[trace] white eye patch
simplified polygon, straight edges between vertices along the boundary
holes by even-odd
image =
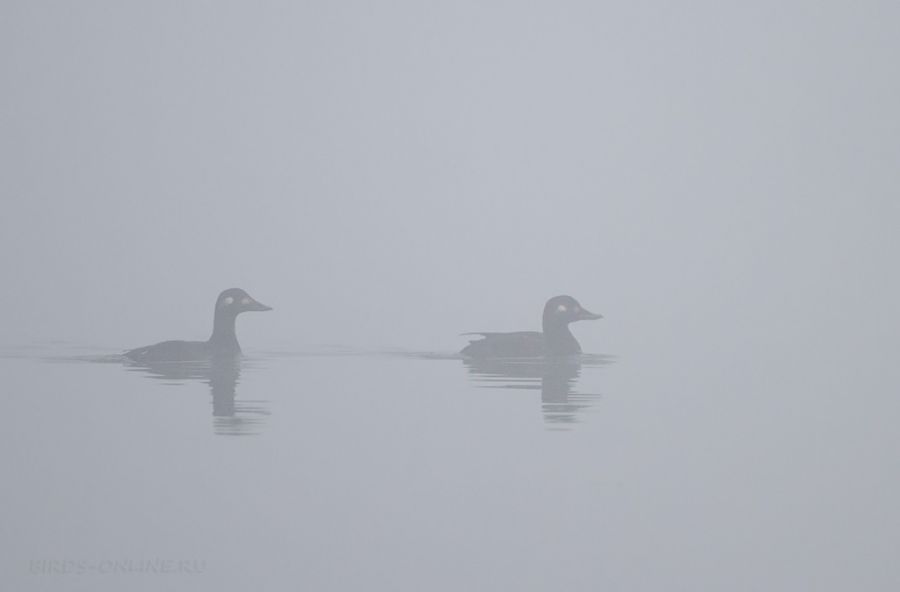
[[[568,310],[566,306],[561,304],[557,308],[557,312],[567,312],[567,310]]]
[[[243,305],[247,305],[250,304],[251,301],[249,297],[244,297],[241,302]]]
[[[234,298],[230,296],[223,299],[223,305],[227,306],[233,304],[234,302]]]

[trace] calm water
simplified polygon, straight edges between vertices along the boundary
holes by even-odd
[[[900,586],[896,555],[900,541],[897,375],[889,356],[846,359],[843,354],[787,357],[781,352],[755,352],[752,364],[739,352],[645,351],[645,356],[585,356],[581,363],[554,367],[525,363],[471,364],[445,355],[317,351],[300,353],[251,351],[239,367],[180,366],[139,368],[121,363],[108,350],[47,344],[3,349],[0,359],[7,411],[3,441],[3,531],[7,542],[1,565],[10,590],[220,590],[243,589],[372,590],[887,590]]]

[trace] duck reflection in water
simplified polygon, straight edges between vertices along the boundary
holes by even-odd
[[[239,384],[242,365],[246,368],[252,366],[252,361],[231,356],[217,356],[208,360],[193,362],[165,362],[149,363],[127,362],[130,370],[144,373],[149,378],[161,380],[170,385],[182,385],[192,381],[202,381],[209,385],[212,398],[213,432],[220,435],[255,435],[261,433],[265,421],[269,413],[267,400],[237,400],[237,385]]]
[[[468,358],[463,361],[473,381],[485,388],[498,388],[540,391],[541,395],[543,417],[548,427],[565,428],[577,423],[579,419],[579,415],[589,409],[602,394],[577,392],[576,388],[583,366],[587,367],[604,365],[610,363],[608,357],[593,355],[582,355],[563,358],[508,358],[478,359]]]

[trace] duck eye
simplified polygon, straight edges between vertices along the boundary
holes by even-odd
[[[228,297],[227,297],[223,300],[223,304],[226,306],[233,304],[234,300],[234,298],[230,296]]]
[[[241,305],[246,305],[250,304],[250,298],[248,297],[244,297],[241,302],[243,304]]]
[[[557,307],[557,312],[564,313],[562,312],[567,312],[567,308],[566,306],[562,304]]]

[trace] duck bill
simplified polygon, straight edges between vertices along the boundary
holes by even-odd
[[[593,320],[602,319],[603,317],[602,315],[588,311],[589,310],[582,309],[578,315],[578,320]]]
[[[248,305],[246,310],[251,311],[269,311],[273,310],[273,308],[254,300]]]

